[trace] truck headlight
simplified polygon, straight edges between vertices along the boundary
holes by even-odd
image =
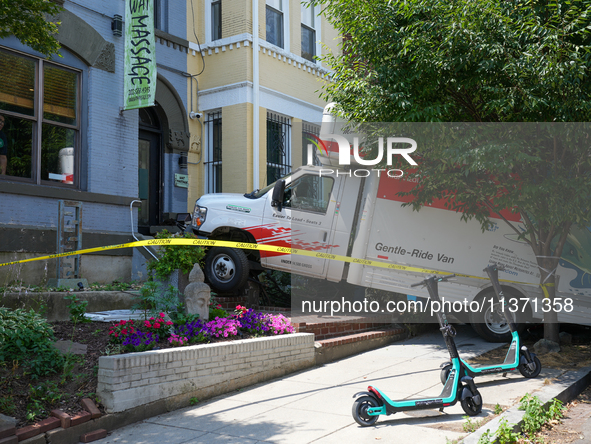
[[[207,212],[207,208],[199,206],[196,203],[193,216],[192,225],[198,228],[205,222]]]

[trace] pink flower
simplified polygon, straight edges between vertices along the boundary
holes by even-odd
[[[160,324],[156,322],[155,324],[154,322],[154,328],[156,328],[156,329],[160,328]]]
[[[151,328],[151,323],[149,321],[145,321],[144,324],[145,327]]]
[[[124,329],[120,332],[124,335],[127,334],[127,329]]]
[[[166,324],[168,326],[173,325],[173,322],[171,321],[167,321]]]
[[[121,320],[120,323],[120,325],[126,325],[126,321],[125,320]]]
[[[162,318],[164,318],[165,314],[166,313],[161,313],[158,315]]]

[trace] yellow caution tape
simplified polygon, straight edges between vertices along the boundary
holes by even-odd
[[[549,291],[548,293],[547,287],[553,287],[556,285],[553,283],[547,283],[543,284],[539,284],[542,288],[543,294],[544,292],[544,297],[548,299],[550,298]]]
[[[116,249],[150,246],[188,245],[208,247],[212,246],[264,251],[305,256],[351,263],[356,263],[369,266],[402,271],[427,274],[450,275],[454,273],[403,265],[395,264],[374,260],[357,258],[333,254],[266,244],[246,243],[230,241],[179,238],[177,239],[153,239],[121,244],[84,249],[70,252],[59,253],[40,257],[26,259],[4,263],[0,263],[0,267],[29,262],[90,253]],[[454,274],[459,277],[487,280],[489,278],[456,273]],[[500,279],[498,281],[525,285],[533,285],[523,282]],[[544,284],[542,287],[547,298],[547,291],[545,287],[554,284]]]

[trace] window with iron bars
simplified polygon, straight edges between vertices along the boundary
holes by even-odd
[[[267,184],[271,184],[291,171],[291,123],[289,118],[267,112]]]
[[[308,145],[312,145],[312,165],[320,166],[321,164],[318,158],[316,145],[318,141],[318,137],[320,132],[320,127],[316,125],[306,122],[302,122],[302,165],[308,165]]]
[[[207,114],[207,120],[204,122],[206,134],[206,161],[204,162],[205,168],[205,193],[218,193],[222,192],[222,120],[221,112],[216,112]]]

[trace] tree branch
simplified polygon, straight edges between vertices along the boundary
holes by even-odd
[[[523,219],[528,231],[530,232],[530,236],[531,238],[529,241],[530,245],[534,251],[535,255],[539,255],[539,247],[538,243],[537,245],[535,228],[533,224],[527,215],[525,211],[522,211],[520,208],[520,213]]]
[[[520,236],[521,236],[522,232],[521,234],[518,229],[509,221],[499,212],[496,209],[488,200],[484,201],[485,205],[493,212],[499,216],[503,221],[507,223],[512,230]],[[525,240],[529,243],[529,241]]]

